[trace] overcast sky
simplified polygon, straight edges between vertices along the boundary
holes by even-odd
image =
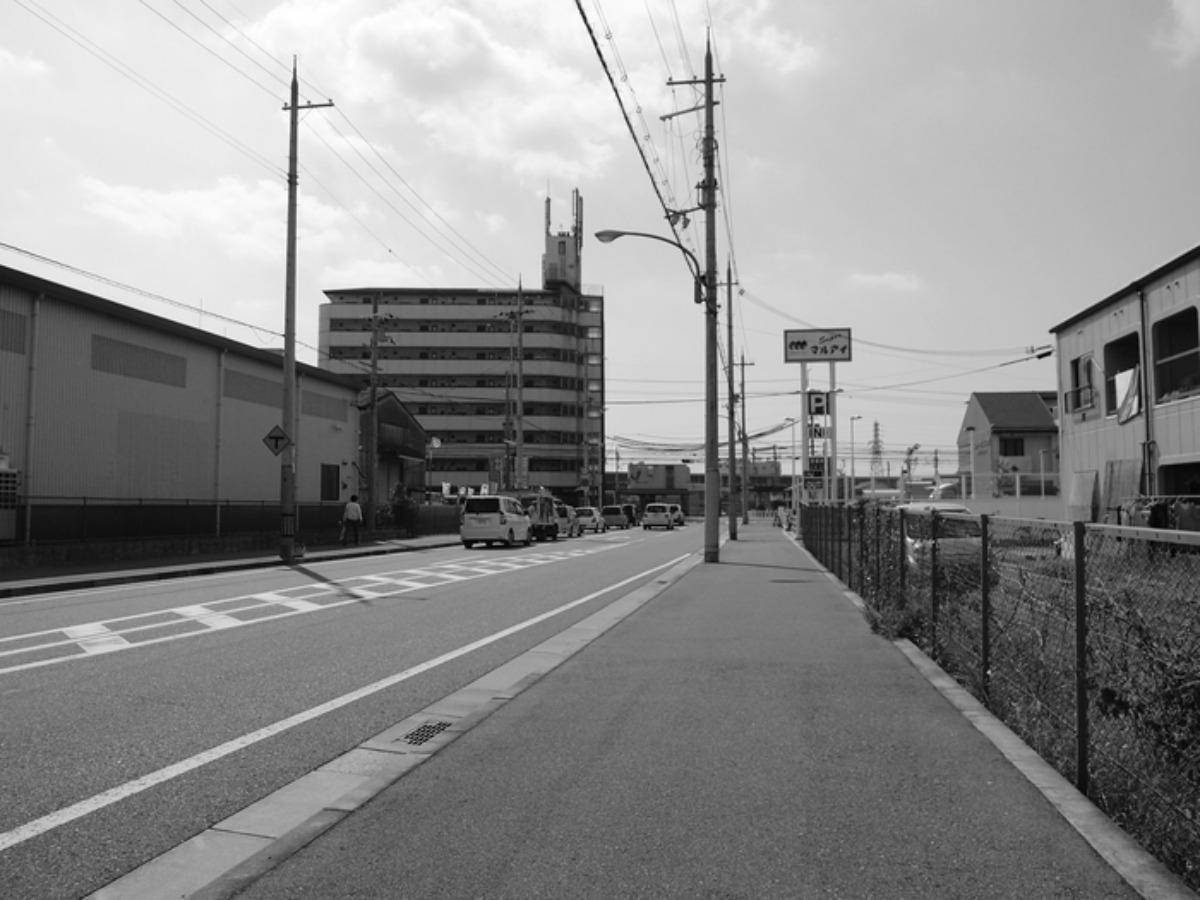
[[[665,245],[633,238],[602,246],[591,235],[602,227],[670,234],[657,193],[676,209],[698,205],[700,115],[661,116],[697,105],[696,90],[667,83],[701,77],[708,30],[721,84],[716,121],[720,151],[719,266],[733,266],[734,358],[746,360],[747,430],[765,432],[800,414],[799,366],[783,362],[785,329],[851,328],[854,360],[838,365],[840,456],[848,470],[851,415],[858,473],[869,469],[866,445],[877,427],[894,474],[906,448],[919,443],[919,471],[955,471],[953,447],[971,392],[1055,390],[1054,359],[1018,362],[1060,322],[1200,242],[1200,0],[398,0],[5,0],[0,7],[0,262],[259,347],[282,344],[289,68],[298,59],[302,102],[336,104],[302,114],[297,356],[316,365],[318,309],[329,287],[539,287],[546,195],[555,230],[569,227],[571,190],[584,198],[584,282],[603,290],[607,306],[608,433],[625,441],[621,463],[671,459],[704,438],[704,325],[683,256]],[[684,237],[701,252],[704,216],[695,213]],[[790,455],[791,429],[763,439]],[[829,367],[810,366],[813,387],[828,387]],[[609,73],[633,122],[626,125]]]

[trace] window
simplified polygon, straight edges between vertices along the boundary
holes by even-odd
[[[1025,455],[1023,438],[1006,437],[998,437],[999,449],[999,456],[1004,457],[1022,457]]]
[[[1182,398],[1200,392],[1200,333],[1198,329],[1197,312],[1194,307],[1156,323],[1153,328],[1155,395],[1156,402],[1161,403]]]
[[[1106,345],[1104,349],[1105,411],[1108,416],[1116,416],[1131,384],[1136,391],[1136,374],[1139,366],[1140,356],[1139,337],[1137,333],[1132,333]]]
[[[1093,363],[1090,356],[1081,356],[1070,361],[1070,380],[1071,386],[1064,398],[1066,411],[1073,412],[1094,407],[1095,403],[1093,384]]]
[[[340,499],[340,467],[335,464],[321,464],[320,471],[320,500],[325,501],[336,501]]]

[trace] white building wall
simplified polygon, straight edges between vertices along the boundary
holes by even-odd
[[[0,448],[9,455],[10,467],[23,471],[23,495],[37,497],[210,501],[224,500],[278,503],[280,488],[280,462],[262,440],[281,421],[283,363],[250,348],[243,354],[233,342],[139,313],[126,317],[118,305],[103,301],[76,303],[52,295],[5,284],[0,291],[0,403]],[[357,391],[352,385],[301,375],[297,497],[302,503],[320,500],[321,462],[352,470],[358,447],[358,413],[353,405]],[[229,371],[254,378],[253,400],[229,396]],[[24,331],[25,347],[19,352],[10,333],[14,329]],[[25,402],[32,392],[33,409]]]

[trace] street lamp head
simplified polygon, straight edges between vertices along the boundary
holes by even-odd
[[[624,236],[627,232],[616,230],[602,230],[595,233],[596,239],[602,243],[610,243],[620,237]]]

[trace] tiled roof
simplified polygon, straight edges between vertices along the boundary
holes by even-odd
[[[994,430],[1015,431],[1054,431],[1058,428],[1041,392],[1018,392],[977,393],[973,395]]]

